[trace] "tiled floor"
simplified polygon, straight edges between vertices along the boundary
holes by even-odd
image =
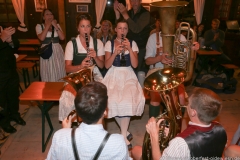
[[[28,124],[25,126],[17,126],[17,132],[11,135],[2,147],[1,150],[0,160],[42,160],[46,158],[49,148],[51,144],[51,139],[45,152],[42,154],[41,147],[41,135],[42,137],[41,128],[42,123],[41,120],[41,113],[39,108],[34,105],[34,102],[20,102],[21,110],[30,107],[24,118]],[[227,132],[228,138],[228,144],[229,144],[235,131],[240,123],[240,77],[237,77],[239,70],[234,74],[238,79],[238,88],[236,93],[227,95],[228,94],[219,94],[223,101],[224,106],[220,114],[217,119],[225,128]],[[144,114],[140,117],[133,117],[130,124],[129,131],[133,134],[134,138],[131,142],[133,145],[142,145],[143,139],[145,132],[145,125],[148,119],[148,105],[145,106]],[[55,131],[61,128],[58,119],[58,105],[55,105],[49,112],[53,125]],[[108,119],[106,123],[107,130],[111,133],[118,133],[120,132],[118,127],[113,119]],[[183,128],[185,128],[188,121],[187,115],[185,115],[183,122]],[[190,94],[193,88],[192,86],[185,87],[188,93]],[[49,130],[47,124],[46,126],[46,134]]]

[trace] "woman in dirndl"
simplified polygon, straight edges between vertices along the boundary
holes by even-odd
[[[71,39],[67,44],[65,50],[65,62],[66,72],[69,73],[73,73],[82,69],[90,67],[92,65],[90,61],[90,56],[92,60],[92,61],[95,65],[93,70],[94,80],[94,81],[98,81],[101,82],[103,78],[98,68],[103,68],[104,66],[104,55],[105,55],[103,43],[98,39],[93,38],[90,34],[92,30],[92,21],[90,15],[86,13],[82,13],[77,16],[77,23],[76,21],[77,26],[76,26],[79,34],[74,38]],[[77,93],[70,84],[66,84],[63,91],[59,101],[59,121],[63,121],[68,115],[71,111],[75,109],[74,100]]]
[[[42,44],[41,48],[47,44],[52,41],[52,49],[53,51],[51,57],[48,59],[44,59],[40,56],[40,72],[41,80],[44,82],[54,82],[61,81],[59,80],[65,76],[66,76],[65,66],[64,57],[64,52],[60,44],[59,45],[59,40],[64,40],[65,38],[64,34],[60,26],[54,18],[53,12],[49,9],[44,9],[42,13],[42,23],[36,25],[36,33],[37,35],[39,40],[40,40]],[[52,40],[51,36],[53,32],[53,38]]]
[[[105,45],[105,68],[109,69],[102,82],[107,86],[108,92],[108,118],[114,117],[121,130],[121,133],[124,137],[129,149],[133,147],[130,142],[132,135],[128,130],[129,125],[131,116],[141,116],[143,112],[145,103],[145,99],[142,88],[139,83],[133,68],[136,68],[138,65],[138,49],[137,44],[133,41],[127,39],[126,36],[128,32],[128,25],[127,20],[121,19],[117,22],[115,30],[117,34],[116,38],[111,41],[108,41]]]

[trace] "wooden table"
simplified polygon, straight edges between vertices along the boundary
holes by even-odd
[[[41,44],[38,39],[19,39],[20,45],[27,45],[29,46],[36,45],[34,46],[39,45]]]
[[[23,100],[28,101],[36,101],[38,104],[39,109],[41,110],[42,116],[42,152],[44,152],[52,134],[54,129],[53,128],[51,120],[49,115],[48,112],[51,108],[53,105],[54,101],[59,101],[63,88],[64,82],[34,82],[20,95],[19,99],[23,101]],[[48,124],[50,128],[50,131],[46,140],[45,142],[45,117],[46,117]]]
[[[38,39],[19,39],[20,45],[19,49],[17,50],[22,51],[37,51],[41,44]]]
[[[208,50],[200,49],[196,51],[198,52],[196,53],[200,56],[209,55],[219,55],[222,53],[215,50],[210,50],[212,51]]]
[[[20,55],[22,54],[18,55],[18,58],[16,58],[16,62],[18,62],[25,58],[26,57],[28,56],[26,55]]]
[[[199,58],[200,58],[202,63],[203,63],[202,66],[198,72],[193,82],[193,85],[196,85],[196,80],[201,73],[201,72],[205,69],[203,68],[207,66],[210,59],[214,57],[212,56],[216,56],[221,55],[221,52],[219,52],[215,50],[210,50],[201,49],[197,50],[198,59]]]

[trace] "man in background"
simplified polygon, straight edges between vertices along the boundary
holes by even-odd
[[[5,132],[9,133],[13,133],[17,131],[12,125],[11,127],[10,121],[14,121],[17,123],[21,125],[26,125],[26,123],[21,117],[19,111],[18,113],[19,107],[19,79],[18,74],[16,70],[16,58],[14,54],[16,49],[19,47],[19,41],[11,35],[15,34],[16,29],[12,27],[8,27],[3,29],[0,35],[0,125]]]
[[[141,4],[142,0],[130,0],[131,8],[128,12],[127,9],[123,4],[118,2],[118,0],[115,0],[114,5],[114,9],[117,21],[121,16],[126,20],[127,20],[129,26],[129,30],[127,36],[130,40],[134,40],[137,44],[139,49],[138,58],[138,65],[137,72],[139,71],[143,71],[147,72],[148,70],[147,66],[145,65],[144,56],[145,58],[146,47],[147,41],[151,30],[150,25],[150,12],[144,8]]]

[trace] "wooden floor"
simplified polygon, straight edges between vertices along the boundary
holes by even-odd
[[[42,160],[46,158],[51,142],[50,141],[45,152],[42,154],[41,145],[41,124],[42,126],[41,117],[41,113],[38,107],[35,106],[34,102],[20,102],[21,112],[28,108],[29,108],[23,119],[27,122],[27,126],[17,126],[17,132],[10,135],[5,143],[1,148],[0,160]],[[225,128],[227,132],[228,140],[228,144],[230,143],[233,136],[240,122],[240,77],[237,76],[240,70],[235,73],[235,77],[238,78],[238,88],[236,93],[232,94],[220,94],[220,96],[223,100],[224,105],[220,115],[219,115],[217,119]],[[133,146],[138,145],[142,145],[144,133],[145,133],[145,125],[148,119],[148,105],[145,105],[144,113],[142,117],[133,117],[130,124],[129,131],[133,134],[134,138],[131,142]],[[61,128],[58,119],[58,105],[55,105],[49,112],[54,128],[54,132]],[[111,133],[119,133],[120,131],[117,125],[113,119],[109,119],[106,123],[107,130]],[[185,127],[189,120],[186,114],[183,121],[183,130]],[[186,90],[189,95],[194,87],[189,85]],[[46,125],[46,134],[49,130]],[[39,80],[37,78],[32,80]]]

